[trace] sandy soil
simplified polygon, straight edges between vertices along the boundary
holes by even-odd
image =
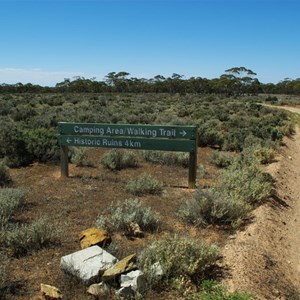
[[[298,127],[293,138],[285,139],[285,147],[282,148],[276,162],[268,166],[267,170],[273,177],[275,181],[274,186],[274,195],[271,201],[257,208],[253,213],[253,218],[250,224],[232,236],[223,250],[223,259],[222,266],[226,269],[227,275],[223,281],[232,290],[250,291],[260,299],[300,299],[300,196],[300,131]],[[300,108],[284,108],[290,111],[300,113]]]

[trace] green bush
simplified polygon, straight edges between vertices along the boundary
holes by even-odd
[[[88,156],[85,148],[72,148],[71,161],[74,164],[79,167],[82,166],[86,166],[87,164],[87,158]]]
[[[203,147],[206,146],[222,146],[224,142],[223,136],[221,132],[222,132],[220,126],[221,126],[221,122],[220,121],[215,119],[211,119],[201,123],[198,128],[198,137],[199,135],[198,141],[198,145]]]
[[[228,129],[228,132],[225,138],[224,139],[224,145],[223,143],[222,149],[226,151],[238,151],[238,152],[242,151],[246,137],[250,134],[250,132],[249,128],[245,128],[233,127]]]
[[[278,98],[275,96],[269,96],[264,100],[267,102],[271,102],[273,104],[277,102],[278,102]]]
[[[222,194],[215,190],[211,189],[204,191],[198,187],[195,194],[192,198],[187,200],[179,209],[178,214],[181,219],[185,222],[191,224],[195,226],[204,226],[210,224],[225,224],[238,225],[248,214],[251,209],[251,206],[243,201],[241,198],[227,196],[226,194]]]
[[[0,187],[7,186],[11,181],[11,177],[9,172],[9,168],[6,165],[4,161],[5,160],[0,161]]]
[[[271,191],[271,184],[267,181],[265,176],[260,167],[258,161],[250,157],[244,156],[236,159],[234,163],[228,167],[228,169],[222,171],[218,188],[219,191],[224,194],[234,198],[239,198],[248,203],[252,205],[255,204],[260,203],[270,195]]]
[[[119,170],[127,168],[134,168],[138,167],[138,160],[137,156],[134,152],[130,151],[125,151],[114,149],[112,149],[104,154],[101,160],[102,165],[106,168],[112,170]]]
[[[0,117],[0,129],[1,127],[0,136],[0,159],[5,159],[8,166],[13,167],[18,167],[26,165],[31,162],[31,156],[27,150],[23,134],[18,125],[18,124],[7,117]]]
[[[31,224],[19,225],[6,232],[5,241],[6,246],[9,247],[13,255],[18,257],[26,254],[31,251],[40,249],[49,245],[59,242],[60,238],[60,231],[45,217],[41,217]]]
[[[14,188],[3,188],[1,189],[0,190],[0,230],[2,230],[6,228],[8,222],[11,217],[19,208],[23,206],[25,198],[27,192],[23,190]]]
[[[163,189],[163,185],[156,179],[152,176],[148,174],[142,174],[140,178],[131,180],[127,183],[126,188],[127,191],[134,195],[155,194],[161,194],[161,193]]]
[[[146,248],[144,248],[138,256],[138,263],[139,267],[145,274],[152,288],[159,287],[163,284],[168,284],[181,277],[187,277],[193,280],[203,277],[206,269],[216,262],[218,255],[218,248],[214,245],[208,245],[198,238],[182,237],[176,236],[166,236],[149,244]],[[161,266],[163,275],[158,277],[155,273],[155,267],[158,263]]]
[[[37,128],[33,129],[29,129],[24,132],[24,137],[26,144],[26,148],[34,160],[41,162],[54,161],[59,159],[60,153],[58,143],[57,135],[54,130],[50,129],[42,128]]]
[[[157,164],[168,165],[176,165],[185,167],[185,168],[189,166],[189,154],[180,152],[181,153],[174,153],[158,151],[152,151],[154,150],[150,151],[143,151],[142,155],[145,160],[145,161]]]
[[[257,159],[260,163],[264,164],[268,164],[274,162],[276,156],[276,152],[273,148],[261,146],[259,145],[254,145],[243,149],[242,153],[244,156],[251,157],[254,159]]]
[[[254,299],[250,294],[237,292],[229,293],[226,288],[227,287],[218,284],[214,281],[210,280],[204,280],[201,285],[202,291],[199,292],[190,298],[190,300],[195,300],[199,299],[204,300],[247,300]]]
[[[220,151],[222,152],[217,151],[213,151],[212,156],[211,154],[210,162],[221,168],[225,168],[229,166],[232,162],[233,161],[233,157],[231,153],[227,152]]]
[[[259,204],[271,194],[271,183],[267,176],[260,170],[258,161],[250,157],[235,158],[233,163],[226,169],[222,171],[218,184],[213,188],[206,190],[198,189],[192,198],[187,200],[179,209],[178,214],[181,218],[185,222],[199,226],[210,224],[229,224],[233,226],[239,225],[243,219],[245,219],[254,205]]]
[[[106,214],[99,215],[96,220],[96,227],[101,228],[105,228],[111,231],[122,230],[126,231],[131,223],[137,223],[142,230],[152,232],[158,230],[160,222],[159,216],[154,213],[151,208],[143,206],[141,202],[137,199],[128,199],[124,201],[123,200],[111,205],[108,210]],[[107,213],[109,215],[107,218]]]

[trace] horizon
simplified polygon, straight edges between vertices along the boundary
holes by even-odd
[[[209,79],[218,78],[229,68],[243,66],[254,71],[261,83],[278,83],[286,78],[299,79],[300,62],[299,58],[300,44],[297,31],[300,26],[300,2],[295,0],[139,0],[90,0],[86,1],[80,0],[1,0],[0,25],[4,29],[2,35],[2,45],[0,60],[0,84],[30,83],[35,85],[52,86],[66,78],[80,77],[91,78],[96,77],[96,81],[102,81],[109,72],[126,71],[133,77],[150,79],[159,74],[168,77],[174,73],[183,74],[185,79],[192,77],[200,77]]]

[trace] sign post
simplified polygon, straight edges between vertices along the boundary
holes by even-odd
[[[151,125],[107,124],[81,123],[71,123],[59,122],[59,142],[61,146],[61,176],[68,177],[68,146],[83,147],[123,148],[132,149],[155,150],[190,152],[189,163],[189,188],[195,188],[196,181],[197,161],[197,126],[177,126]]]
[[[66,177],[70,176],[69,175],[68,160],[68,146],[61,145],[60,147],[61,157],[61,176]]]

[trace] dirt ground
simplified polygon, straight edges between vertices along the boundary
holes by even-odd
[[[223,245],[229,233],[220,231],[216,228],[198,229],[184,224],[178,220],[177,211],[181,204],[191,197],[194,190],[188,189],[188,169],[177,166],[165,166],[148,163],[142,160],[139,167],[134,169],[126,169],[114,172],[105,169],[99,162],[106,149],[89,149],[88,155],[89,167],[76,167],[70,163],[70,178],[61,178],[60,173],[60,166],[56,164],[40,164],[36,163],[28,167],[10,170],[14,187],[25,189],[29,191],[23,211],[15,217],[15,221],[29,224],[41,216],[47,216],[50,223],[62,231],[62,243],[38,251],[34,251],[24,256],[17,258],[11,258],[8,271],[12,294],[10,299],[19,300],[35,299],[41,283],[53,285],[59,288],[65,296],[64,299],[76,300],[91,299],[87,296],[85,287],[64,274],[60,269],[60,260],[62,256],[72,253],[80,249],[79,233],[84,230],[95,225],[95,221],[98,215],[104,213],[111,203],[135,197],[126,191],[125,186],[130,179],[137,178],[144,173],[152,174],[164,184],[164,190],[162,195],[148,195],[139,197],[140,201],[146,206],[150,207],[161,216],[162,224],[159,232],[153,234],[147,233],[143,239],[129,240],[120,233],[113,234],[113,239],[118,245],[119,250],[117,258],[121,259],[127,255],[137,252],[142,248],[165,233],[194,236],[204,239],[208,242],[216,243]],[[207,185],[216,178],[217,169],[208,163],[212,150],[208,148],[200,148],[198,155],[198,164],[204,164],[209,177],[201,179],[198,175],[197,184]],[[149,299],[178,299],[172,293],[162,294],[152,295]]]
[[[266,167],[275,180],[273,198],[265,204],[257,208],[248,224],[235,232],[212,227],[201,229],[183,225],[178,219],[176,213],[179,207],[194,191],[187,189],[188,170],[181,167],[155,165],[143,162],[139,168],[123,170],[116,172],[107,171],[98,163],[105,150],[96,148],[89,153],[90,167],[77,167],[70,165],[70,178],[61,178],[59,165],[35,164],[26,168],[12,169],[11,173],[15,188],[26,188],[29,192],[24,210],[15,220],[28,223],[43,215],[47,215],[50,221],[62,230],[63,236],[61,244],[37,251],[20,258],[12,258],[9,267],[9,282],[11,282],[11,299],[18,300],[33,299],[40,288],[40,283],[56,285],[66,295],[65,299],[75,300],[89,299],[85,292],[85,288],[80,283],[65,277],[60,270],[59,265],[61,256],[80,250],[78,234],[93,225],[97,216],[104,212],[111,202],[121,201],[133,197],[123,188],[129,179],[136,178],[145,172],[153,175],[164,183],[165,188],[162,196],[153,195],[140,197],[141,201],[163,217],[161,232],[146,235],[145,239],[128,240],[120,234],[115,234],[112,238],[120,244],[119,258],[139,250],[152,240],[165,233],[189,234],[218,244],[222,249],[222,257],[220,261],[221,279],[230,289],[251,292],[259,299],[284,299],[289,300],[300,299],[300,154],[300,129],[292,138],[285,139],[285,146],[281,149],[276,162]],[[197,184],[208,185],[215,179],[217,170],[208,162],[212,149],[200,148],[198,155],[198,165],[203,164],[209,174],[208,178],[198,178]],[[180,299],[174,294],[166,293],[152,295],[150,299]]]
[[[231,290],[239,290],[251,292],[259,299],[284,299],[289,300],[300,299],[300,178],[300,131],[298,127],[296,133],[293,137],[285,139],[285,146],[281,149],[276,162],[268,166],[267,170],[272,175],[275,180],[274,189],[275,189],[274,196],[271,201],[262,206],[258,207],[253,213],[253,219],[250,224],[230,237],[228,242],[222,251],[223,257],[222,266],[228,271],[223,281]],[[293,112],[300,113],[300,108],[285,108]]]

